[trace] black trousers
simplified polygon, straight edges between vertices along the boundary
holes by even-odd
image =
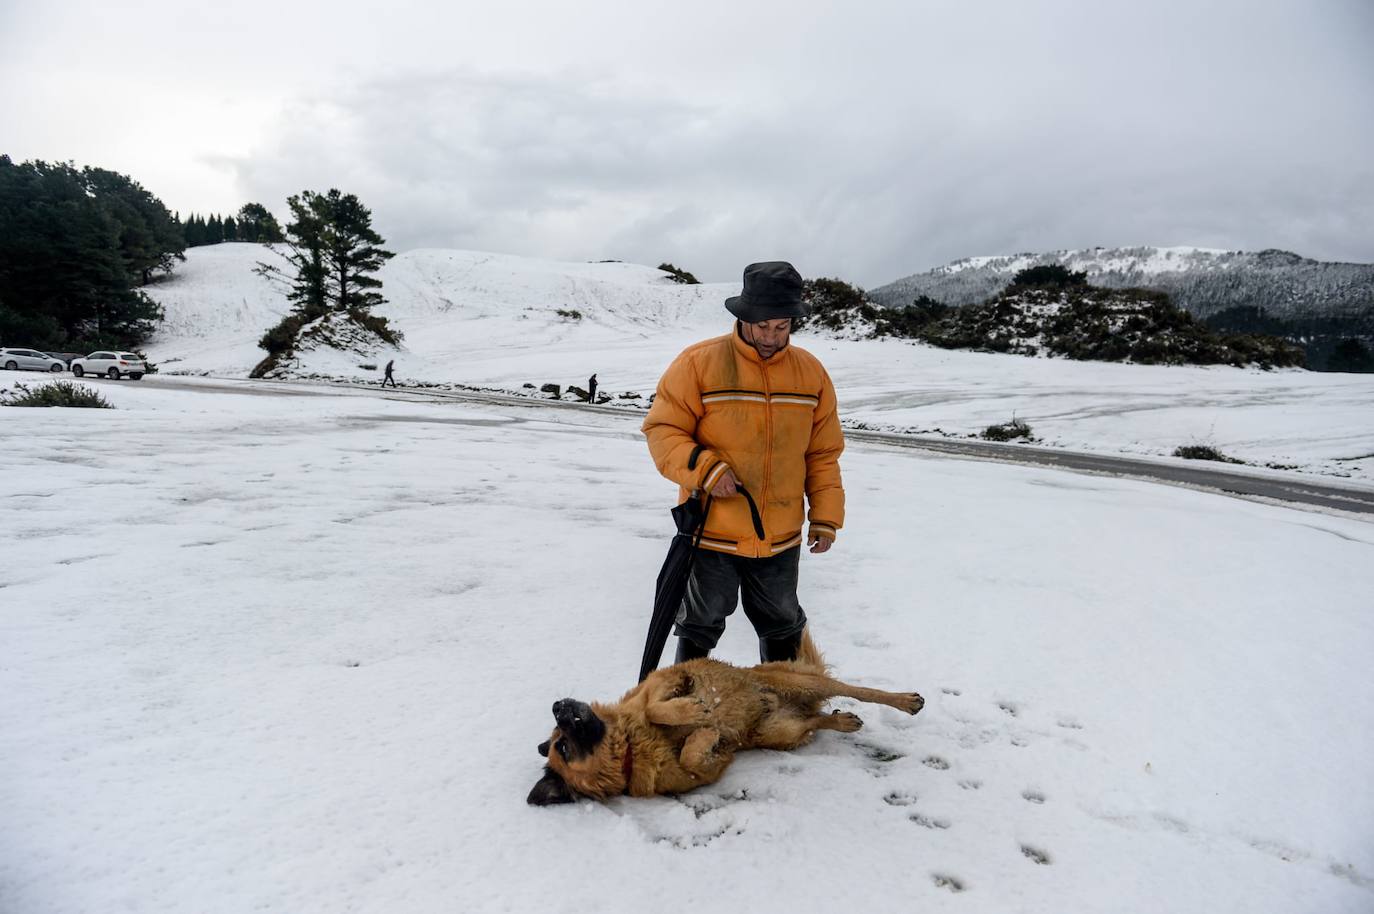
[[[713,649],[724,631],[727,618],[741,601],[746,615],[760,639],[782,639],[798,635],[806,625],[806,617],[797,596],[799,562],[801,545],[769,558],[746,558],[701,548],[696,553],[685,596],[676,617],[675,633],[707,649]]]

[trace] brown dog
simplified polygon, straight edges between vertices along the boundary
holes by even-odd
[[[655,671],[614,705],[589,704],[565,698],[552,705],[557,729],[537,748],[547,761],[544,775],[526,798],[533,805],[573,802],[580,796],[602,799],[617,795],[646,796],[681,793],[718,780],[739,750],[754,748],[792,750],[808,742],[818,729],[855,732],[863,722],[850,712],[819,713],[828,698],[842,696],[887,705],[915,715],[925,704],[920,694],[890,692],[850,685],[831,678],[807,631],[796,661],[766,663],[746,669],[709,659],[693,660]]]

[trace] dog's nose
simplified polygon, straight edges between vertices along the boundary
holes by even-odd
[[[573,726],[581,722],[590,709],[581,702],[570,698],[566,698],[553,703],[553,715],[560,726]]]

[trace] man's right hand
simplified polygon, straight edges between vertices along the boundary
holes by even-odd
[[[718,498],[731,497],[738,494],[738,482],[732,470],[727,467],[710,491],[711,496]]]

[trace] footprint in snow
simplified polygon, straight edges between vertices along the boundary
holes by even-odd
[[[1045,796],[1038,791],[1027,789],[1021,793],[1022,798],[1029,802],[1038,805],[1045,803]]]
[[[949,828],[951,824],[949,820],[942,818],[931,817],[918,813],[914,813],[909,816],[909,820],[925,828],[935,830],[944,830]]]
[[[1048,853],[1032,846],[1023,844],[1021,847],[1022,854],[1033,862],[1039,865],[1047,865],[1052,862]]]
[[[931,768],[938,770],[948,770],[950,767],[950,763],[941,757],[932,755],[923,760],[923,764]]]
[[[963,881],[951,875],[937,873],[932,875],[932,880],[934,885],[939,888],[944,888],[953,893],[959,893],[965,890],[965,885]]]
[[[867,758],[881,765],[885,765],[905,757],[904,753],[882,746],[871,743],[854,740],[853,745],[862,751]]]

